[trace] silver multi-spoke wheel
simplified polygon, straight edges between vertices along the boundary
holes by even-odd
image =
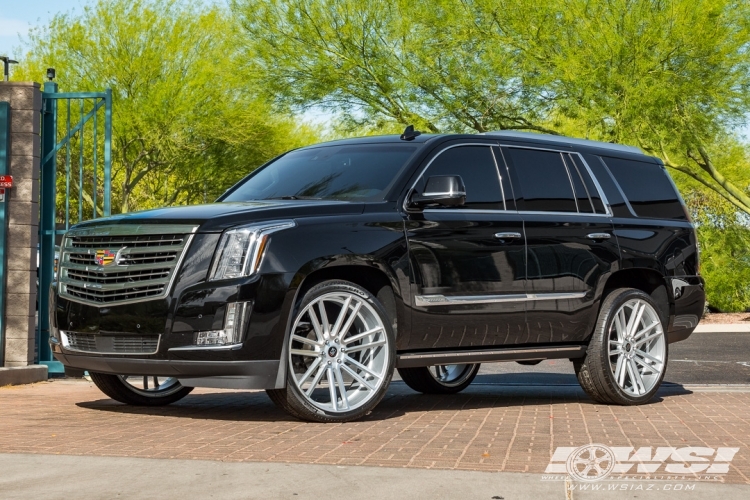
[[[479,370],[481,364],[455,364],[451,365],[436,365],[424,367],[403,368],[399,368],[398,371],[402,379],[408,386],[416,391],[428,394],[454,394],[460,392],[470,385],[476,376]]]
[[[135,376],[118,375],[89,372],[91,379],[99,389],[111,398],[126,404],[144,406],[158,406],[170,404],[181,399],[191,392],[193,388],[182,386],[176,378],[150,375],[146,376],[141,375]]]
[[[655,395],[665,375],[668,356],[668,345],[658,303],[644,291],[630,288],[620,288],[610,292],[602,303],[596,325],[588,346],[585,357],[574,359],[574,368],[580,384],[587,394],[596,402],[629,405],[646,403]]]
[[[666,353],[664,332],[657,312],[649,303],[642,299],[633,299],[624,303],[616,312],[610,328],[609,337],[609,360],[612,373],[620,389],[633,396],[641,396],[650,392],[659,382],[665,367]]]
[[[446,387],[454,387],[459,386],[464,383],[468,379],[473,376],[473,372],[476,365],[472,364],[456,364],[452,365],[436,365],[429,368],[430,373],[437,382]]]
[[[122,381],[129,389],[138,394],[147,397],[162,397],[179,391],[182,387],[176,378],[171,377],[149,376],[132,376],[120,375],[119,377]]]
[[[390,379],[391,350],[384,320],[367,298],[352,291],[336,290],[318,296],[306,304],[296,316],[289,339],[289,362],[291,378],[301,394],[309,404],[329,414],[339,414],[352,412],[378,397],[385,382]]]

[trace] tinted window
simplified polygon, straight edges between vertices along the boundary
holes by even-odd
[[[445,150],[437,155],[419,181],[416,186],[417,192],[422,193],[427,179],[432,176],[445,175],[460,175],[463,181],[466,189],[466,201],[465,208],[503,210],[504,206],[498,171],[493,154],[489,146],[460,146]]]
[[[583,179],[572,159],[571,155],[564,154],[563,157],[571,177],[576,198],[578,211],[582,213],[594,213],[593,205],[589,197],[588,191],[584,184]]]
[[[293,151],[257,171],[221,201],[241,201],[276,198],[311,198],[368,201],[383,200],[386,190],[410,157],[418,149],[416,145],[381,144],[371,145],[330,146]]]
[[[535,211],[577,212],[576,202],[568,173],[560,153],[537,150],[517,148],[508,148],[503,150],[515,174],[518,186],[515,190],[519,210]]]
[[[572,154],[574,155],[569,155],[583,180],[587,192],[592,204],[593,204],[595,213],[601,214],[605,214],[607,213],[605,209],[604,204],[594,183],[588,170],[584,165],[581,159],[578,155]]]
[[[667,173],[662,167],[656,164],[618,158],[603,157],[602,158],[620,186],[636,214],[641,217],[664,218],[685,219],[686,217],[679,198]]]

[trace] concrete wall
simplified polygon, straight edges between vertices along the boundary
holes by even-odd
[[[14,187],[9,190],[8,270],[6,308],[5,367],[17,367],[31,365],[34,361],[35,337],[36,279],[39,206],[39,183],[41,140],[40,133],[42,97],[39,83],[30,82],[0,82],[0,101],[9,101],[11,108],[11,132],[10,173],[13,177]]]

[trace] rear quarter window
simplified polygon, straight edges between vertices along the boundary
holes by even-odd
[[[636,214],[640,217],[679,219],[685,220],[686,216],[680,199],[666,170],[657,164],[619,158],[601,157],[615,178]]]

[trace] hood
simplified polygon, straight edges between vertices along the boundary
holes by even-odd
[[[73,227],[82,228],[103,224],[195,224],[200,226],[197,232],[220,232],[232,226],[267,220],[316,216],[352,214],[363,213],[364,203],[321,200],[260,200],[262,201],[217,203],[210,204],[163,208],[129,213],[83,222]]]

